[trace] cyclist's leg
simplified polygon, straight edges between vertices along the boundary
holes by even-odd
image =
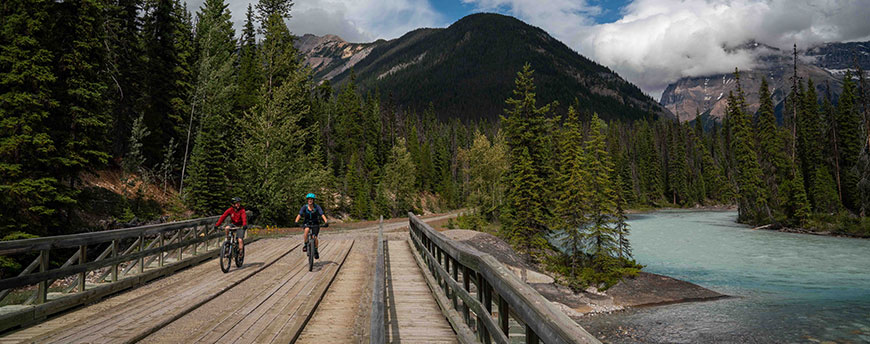
[[[243,240],[245,235],[245,229],[240,227],[240,228],[236,230],[237,238],[239,247],[239,251],[242,252],[244,249],[244,244]]]
[[[303,252],[307,251],[308,238],[309,232],[309,227],[307,226],[305,227],[304,228],[304,239],[303,248]]]

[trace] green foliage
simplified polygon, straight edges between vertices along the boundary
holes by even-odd
[[[488,221],[494,221],[498,219],[505,204],[505,186],[503,182],[508,169],[507,149],[502,135],[497,134],[492,143],[483,133],[475,132],[472,145],[467,149],[460,149],[459,156],[463,169],[463,173],[467,176],[468,180],[465,184],[465,189],[468,194],[466,205],[474,209],[476,213]]]
[[[553,176],[553,168],[549,154],[552,121],[546,117],[550,112],[551,104],[540,107],[536,107],[535,88],[530,64],[526,64],[521,71],[517,73],[516,88],[513,92],[513,97],[505,101],[508,106],[502,119],[505,137],[509,150],[508,158],[509,166],[507,177],[509,184],[506,197],[509,209],[505,223],[510,233],[511,243],[521,251],[528,254],[537,254],[547,244],[543,236],[548,230],[547,224],[551,211],[551,189],[546,181]]]
[[[185,197],[190,208],[202,215],[218,213],[227,207],[227,201],[230,197],[230,164],[234,159],[232,146],[241,140],[236,129],[233,113],[233,96],[236,92],[232,54],[234,48],[233,31],[230,13],[224,0],[207,0],[197,16],[198,69],[193,101],[195,105],[193,114],[202,125],[196,136],[191,161],[188,193]]]
[[[735,76],[738,84],[736,94],[729,92],[727,114],[733,138],[731,145],[731,149],[734,155],[735,165],[735,177],[738,193],[738,220],[743,222],[758,223],[766,219],[773,220],[767,201],[767,197],[764,191],[762,180],[762,171],[759,165],[754,136],[752,130],[748,116],[745,109],[745,97],[739,83],[739,73],[735,71]]]
[[[392,148],[391,151],[388,164],[384,167],[384,178],[381,185],[387,197],[391,215],[396,216],[404,215],[408,211],[414,210],[414,188],[416,176],[416,168],[407,149],[404,139],[400,138]]]
[[[488,224],[486,220],[482,215],[475,213],[469,214],[461,214],[455,218],[449,219],[445,227],[449,229],[465,229],[479,231],[483,230]]]

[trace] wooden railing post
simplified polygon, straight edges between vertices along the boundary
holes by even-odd
[[[144,251],[145,241],[144,235],[140,235],[139,238],[139,247],[138,252],[140,252]],[[138,271],[140,274],[144,272],[144,257],[140,257],[138,261]]]
[[[463,280],[463,286],[466,292],[470,292],[470,271],[469,267],[463,266],[463,272],[462,276]],[[467,326],[471,326],[471,320],[469,310],[469,306],[463,300],[463,307],[462,312]]]
[[[178,262],[182,261],[183,253],[183,246],[178,247],[177,256],[177,262]],[[184,237],[184,228],[178,229],[179,233],[177,243],[179,243],[183,241]]]
[[[527,323],[525,327],[526,331],[526,343],[529,344],[537,344],[539,343],[539,339],[537,335],[533,330]]]
[[[509,316],[510,318],[509,312],[510,312],[508,303],[503,297],[499,296],[498,299],[498,311],[499,313],[498,318],[501,329],[504,334],[509,337]]]
[[[457,260],[453,259],[452,264],[453,269],[452,272],[452,276],[454,281],[458,281],[459,280],[458,276],[458,272],[460,267]],[[452,299],[453,303],[453,308],[458,310],[458,296],[455,290],[454,290]]]
[[[158,265],[161,267],[165,266],[164,265],[164,258],[163,251],[161,250],[158,255]],[[159,245],[161,249],[165,246],[164,237],[164,233],[162,232],[158,235]]]
[[[119,273],[119,263],[116,263],[112,265],[112,282],[116,282],[118,281]],[[118,257],[119,253],[119,241],[120,240],[116,239],[112,241],[112,257],[114,258]]]
[[[86,287],[86,279],[87,271],[84,271],[79,274],[79,279],[78,284],[79,292],[84,292]],[[85,264],[87,255],[86,256],[87,250],[87,246],[82,244],[79,248],[79,264]]]
[[[39,304],[45,303],[47,299],[48,285],[48,280],[44,280],[40,282],[39,281],[37,293],[38,291],[36,302]],[[40,260],[39,272],[44,272],[48,270],[49,260],[49,250],[45,249],[40,250],[39,258]]]
[[[485,296],[485,291],[488,287],[486,281],[481,273],[477,273],[477,297],[479,302],[484,306],[484,310],[486,311]],[[481,342],[485,344],[490,344],[490,337],[486,327],[482,321],[479,321],[484,314],[478,314],[478,319],[477,323],[478,327],[478,337]]]
[[[198,237],[199,227],[201,226],[194,226],[193,229],[193,238],[195,241]],[[198,242],[194,241],[192,251],[192,255],[197,255]]]

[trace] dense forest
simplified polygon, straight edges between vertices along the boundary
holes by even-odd
[[[82,187],[82,175],[113,168],[123,170],[125,178],[161,184],[178,192],[178,203],[198,215],[214,215],[226,208],[229,197],[241,196],[260,224],[289,225],[305,193],[316,192],[330,215],[350,219],[402,216],[408,211],[472,209],[456,221],[464,227],[477,229],[496,223],[498,235],[578,288],[594,283],[608,285],[640,268],[632,261],[625,211],[631,208],[738,204],[741,223],[813,229],[859,235],[870,234],[865,216],[870,208],[870,121],[865,73],[846,74],[840,98],[818,97],[812,81],[795,79],[781,125],[777,121],[766,83],[762,85],[762,105],[757,114],[746,113],[742,89],[730,95],[726,121],[705,131],[701,123],[681,123],[666,119],[604,122],[590,106],[577,100],[565,112],[557,102],[537,106],[533,67],[528,64],[516,74],[514,93],[503,95],[506,109],[498,122],[441,120],[436,117],[437,101],[418,114],[376,91],[362,94],[353,75],[336,90],[327,82],[317,85],[292,44],[295,36],[286,28],[293,2],[286,0],[262,0],[247,9],[243,30],[237,37],[225,0],[206,0],[194,16],[177,0],[82,0],[63,2],[8,0],[0,8],[0,84],[0,235],[4,240],[85,231],[80,218],[96,196],[92,189]],[[141,194],[117,199],[117,217],[141,215]]]

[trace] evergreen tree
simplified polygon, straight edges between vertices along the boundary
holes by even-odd
[[[855,107],[855,86],[851,79],[851,73],[847,71],[843,81],[843,90],[839,98],[837,109],[836,126],[839,153],[838,157],[840,170],[844,207],[854,212],[860,211],[860,196],[857,192],[859,179],[856,168],[863,144],[860,130],[862,122],[859,114]]]
[[[745,110],[745,97],[739,82],[739,73],[735,70],[735,78],[737,82],[736,95],[729,91],[727,114],[733,137],[731,144],[731,150],[734,154],[735,166],[735,178],[738,196],[738,221],[755,224],[765,220],[772,220],[772,214],[768,206],[762,180],[762,172],[758,162],[757,154],[754,145],[755,140],[750,126],[750,122]]]
[[[509,98],[506,102],[508,106],[502,119],[506,141],[509,148],[509,164],[507,197],[509,210],[506,221],[507,229],[514,245],[525,253],[535,253],[545,245],[546,241],[543,236],[548,230],[546,225],[550,216],[550,208],[549,189],[545,183],[552,175],[552,166],[548,152],[550,148],[547,141],[553,123],[546,117],[550,112],[551,104],[540,107],[536,106],[535,91],[530,64],[526,64],[518,74],[513,93],[514,98]]]
[[[780,192],[779,187],[791,179],[790,157],[786,155],[786,149],[782,135],[777,127],[773,104],[767,80],[763,78],[759,92],[760,106],[756,126],[756,133],[759,151],[760,165],[762,172],[762,178],[766,185],[768,198],[767,202],[773,209],[778,209],[788,195]]]
[[[152,134],[152,139],[147,142],[143,148],[148,161],[160,161],[165,143],[174,137],[181,139],[188,112],[187,105],[190,93],[190,70],[189,61],[191,44],[188,40],[192,37],[190,23],[185,21],[187,12],[176,0],[152,0],[145,5],[144,40],[146,62],[144,68],[144,95],[143,102],[144,123]]]
[[[310,76],[298,68],[294,49],[289,31],[280,16],[274,15],[266,22],[263,43],[260,55],[267,75],[260,90],[260,99],[240,123],[242,137],[236,162],[241,180],[239,190],[248,203],[260,208],[260,218],[269,223],[285,224],[290,222],[298,201],[308,192],[329,190],[330,184],[329,172],[320,163],[320,147],[306,148],[306,143],[315,132],[316,126],[303,125],[302,121],[311,109],[311,91]],[[283,72],[282,78],[276,77]]]
[[[43,234],[58,221],[57,205],[71,202],[70,194],[63,189],[53,172],[56,165],[55,158],[58,148],[50,132],[50,114],[59,103],[52,96],[49,86],[58,79],[52,69],[53,53],[39,42],[51,33],[47,22],[52,19],[48,11],[49,1],[11,0],[0,7],[0,95],[0,237],[15,231]]]
[[[583,257],[585,256],[586,230],[590,221],[588,215],[593,210],[589,208],[592,190],[587,183],[590,178],[587,168],[589,163],[583,144],[583,134],[577,113],[572,105],[568,110],[568,114],[563,129],[559,132],[560,144],[559,170],[556,180],[556,197],[554,213],[556,221],[553,228],[561,238],[563,246],[569,258],[570,275],[575,276],[584,264]]]
[[[143,115],[141,115],[134,120],[128,145],[129,149],[123,160],[123,166],[126,172],[131,173],[142,173],[146,160],[142,148],[146,139],[150,134],[150,133],[144,123]]]
[[[207,0],[197,15],[198,71],[194,94],[194,102],[198,104],[194,115],[202,125],[196,137],[191,160],[189,188],[185,199],[192,209],[201,214],[213,214],[221,211],[229,198],[229,166],[233,159],[231,145],[235,142],[239,142],[240,138],[233,135],[235,127],[232,111],[236,85],[234,81],[232,53],[234,49],[234,32],[227,4],[222,0]]]
[[[384,177],[382,185],[387,197],[390,201],[390,209],[393,216],[401,216],[413,210],[414,196],[414,188],[416,172],[410,154],[407,149],[405,140],[402,138],[398,138],[396,144],[392,147],[389,159],[387,164],[384,168]]]
[[[54,92],[58,105],[50,123],[53,129],[52,137],[58,144],[58,161],[63,167],[52,172],[61,177],[72,188],[82,171],[92,171],[104,165],[109,159],[107,134],[111,116],[106,112],[105,101],[106,86],[104,77],[106,58],[103,43],[105,39],[104,22],[105,9],[103,2],[96,0],[82,0],[77,2],[56,4],[57,25],[53,28],[58,34],[51,35],[52,39],[49,44],[54,47],[57,58],[56,70],[57,81]]]
[[[144,73],[143,69],[145,60],[143,51],[142,36],[142,19],[138,14],[143,8],[142,0],[111,0],[108,6],[106,19],[108,72],[112,80],[109,84],[107,99],[109,103],[108,107],[112,117],[111,137],[114,138],[112,144],[112,156],[123,156],[128,150],[127,144],[133,121],[141,115],[142,83]]]
[[[615,229],[614,216],[616,212],[618,196],[612,179],[613,171],[612,163],[605,149],[605,123],[598,118],[597,114],[593,114],[589,131],[584,147],[588,157],[586,168],[588,172],[588,177],[584,183],[590,195],[587,204],[590,223],[587,230],[587,251],[591,254],[594,263],[600,272],[605,270],[601,263],[608,258],[613,257],[618,249],[618,234]]]
[[[669,149],[668,180],[672,203],[676,205],[686,205],[688,196],[688,168],[685,142],[682,136],[682,129],[678,122],[669,131]]]
[[[263,83],[261,66],[259,62],[255,27],[252,8],[249,3],[246,14],[246,19],[239,42],[238,82],[236,99],[237,111],[240,114],[251,109],[256,103],[258,99],[259,90]]]

